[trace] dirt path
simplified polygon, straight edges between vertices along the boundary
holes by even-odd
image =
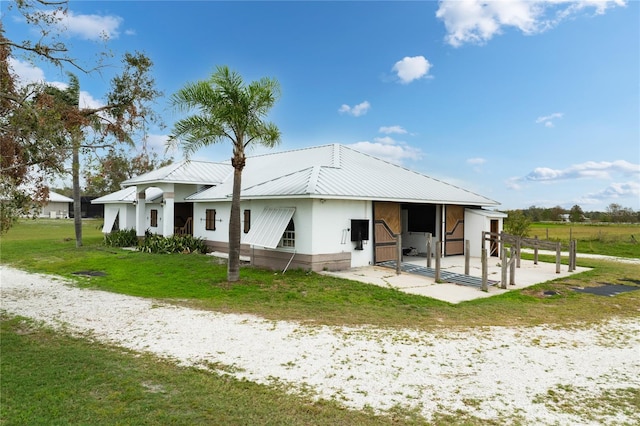
[[[367,406],[382,411],[398,406],[418,409],[427,419],[435,413],[463,411],[479,418],[510,420],[517,419],[526,424],[638,424],[637,407],[627,407],[627,413],[599,398],[606,392],[623,397],[626,388],[640,389],[640,319],[614,320],[587,328],[557,329],[541,326],[525,328],[489,327],[475,330],[428,332],[371,328],[310,327],[287,321],[267,321],[254,316],[225,314],[178,307],[146,299],[74,287],[63,280],[0,266],[1,308],[7,313],[28,317],[76,333],[89,333],[97,340],[172,359],[181,364],[202,366],[213,365],[234,376],[266,384],[276,381],[290,384],[292,389],[311,389],[320,397],[336,399],[350,408],[360,409]],[[562,412],[558,407],[558,398],[571,405],[573,413]]]

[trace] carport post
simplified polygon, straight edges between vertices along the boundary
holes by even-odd
[[[469,240],[465,240],[465,275],[469,275],[470,265],[470,242]]]
[[[575,259],[577,247],[576,240],[570,240],[569,247],[569,272],[574,272],[576,268],[576,257]]]
[[[517,255],[514,253],[514,248],[515,247],[511,246],[510,266],[510,273],[509,284],[511,285],[515,285],[515,275],[516,263],[514,263],[514,255]],[[519,260],[517,257],[515,260]],[[516,249],[515,249],[516,252],[518,250]]]
[[[500,288],[505,289],[507,288],[507,282],[506,284],[507,278],[507,255],[506,248],[502,245],[501,252],[501,279]]]
[[[440,274],[441,248],[441,242],[437,240],[436,244],[435,257],[435,282],[440,284],[441,280]]]
[[[487,254],[487,250],[484,246],[481,251],[481,255],[482,275],[482,279],[481,290],[485,292],[488,292],[488,275]]]
[[[426,263],[427,269],[431,267],[432,247],[432,234],[427,232],[426,236],[427,236],[426,245],[427,265]]]
[[[396,270],[396,274],[399,275],[401,274],[402,251],[402,240],[400,232],[399,234],[396,234],[397,244],[397,255]]]

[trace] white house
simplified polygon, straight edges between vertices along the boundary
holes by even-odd
[[[48,203],[43,206],[38,215],[39,217],[56,218],[68,218],[70,209],[70,203],[73,203],[73,199],[52,191],[49,191]]]
[[[357,151],[346,146],[336,144],[248,157],[242,176],[241,209],[243,229],[241,252],[255,265],[279,269],[286,267],[319,270],[337,270],[373,264],[397,257],[398,234],[403,248],[413,247],[419,252],[425,252],[428,232],[441,241],[444,255],[464,255],[465,239],[471,240],[471,255],[479,255],[483,231],[501,232],[504,214],[482,208],[497,206],[498,202],[472,192]],[[105,206],[105,233],[118,229],[135,228],[141,238],[146,230],[167,236],[177,233],[186,233],[204,239],[211,251],[228,252],[228,228],[233,182],[233,168],[229,162],[215,163],[184,160],[123,182],[125,189],[92,201]]]

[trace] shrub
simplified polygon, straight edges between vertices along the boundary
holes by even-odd
[[[529,219],[525,216],[521,210],[515,210],[517,211],[510,212],[508,217],[504,220],[504,229],[508,234],[515,235],[521,237],[527,237],[531,223]]]
[[[176,253],[206,253],[206,247],[204,240],[188,235],[174,235],[170,237],[165,237],[155,234],[154,234],[147,230],[145,233],[145,239],[140,245],[139,249],[144,252],[165,254]]]
[[[138,245],[138,240],[135,229],[129,229],[127,230],[119,230],[106,235],[105,238],[105,243],[107,246],[118,247],[130,247]]]

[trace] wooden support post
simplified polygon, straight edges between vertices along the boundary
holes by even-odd
[[[514,255],[517,256],[516,252],[517,248],[514,249],[513,245],[511,248],[511,258],[509,264],[510,262],[510,271],[509,284],[511,285],[515,285],[515,274],[516,262],[520,259],[514,259]]]
[[[396,270],[396,274],[399,275],[401,274],[402,253],[402,241],[401,234],[397,234],[396,236],[397,244],[397,255]]]
[[[485,292],[488,292],[488,266],[487,253],[487,249],[483,247],[481,253],[482,276],[482,279],[481,290]]]
[[[569,242],[569,248],[568,267],[568,272],[573,272],[573,242],[571,239]]]
[[[534,247],[534,265],[537,265],[538,263],[538,237],[536,234],[535,238]]]
[[[440,274],[441,252],[441,242],[437,240],[435,250],[435,282],[440,284],[441,280]]]
[[[432,235],[431,233],[427,233],[426,252],[427,250],[427,268],[431,268],[432,248]]]
[[[561,244],[559,241],[556,245],[556,273],[558,274],[560,273],[561,265]]]
[[[465,240],[465,275],[469,275],[470,267],[470,242],[469,240]]]
[[[574,240],[573,260],[573,264],[574,272],[577,267],[577,240]]]
[[[507,254],[506,249],[503,245],[501,252],[501,281],[500,286],[503,290],[507,288],[507,282],[506,284],[507,278]]]
[[[516,260],[516,267],[519,268],[521,267],[521,254],[522,238],[520,237],[518,237],[516,241],[516,253],[515,253],[517,257]]]

